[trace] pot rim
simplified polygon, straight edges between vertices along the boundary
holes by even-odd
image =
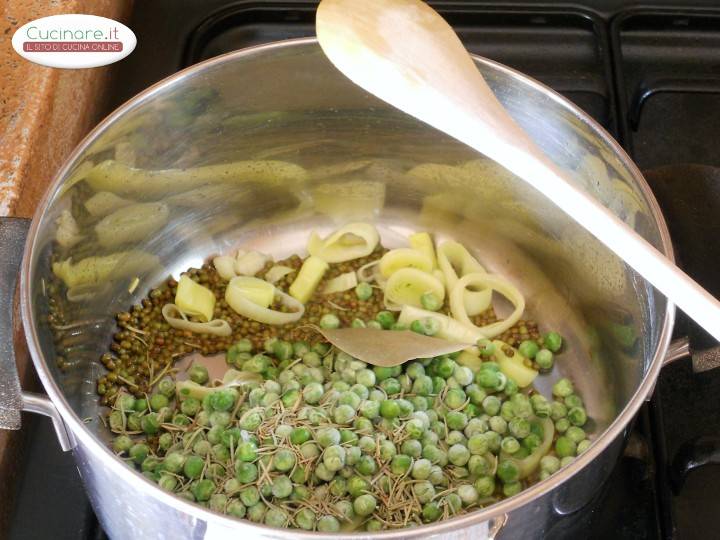
[[[35,211],[27,237],[20,278],[20,300],[22,323],[30,353],[42,384],[78,443],[102,460],[105,465],[140,492],[208,524],[226,529],[242,529],[266,537],[306,540],[325,538],[352,540],[368,533],[358,532],[340,534],[301,531],[296,529],[279,529],[221,515],[168,493],[136,471],[131,469],[88,429],[72,409],[51,374],[39,346],[36,323],[31,306],[30,274],[34,258],[40,220],[76,160],[95,139],[118,119],[163,89],[208,68],[247,56],[317,43],[315,36],[271,42],[230,52],[190,66],[150,86],[117,108],[98,124],[76,147],[56,174]],[[620,436],[654,387],[670,341],[675,314],[675,306],[668,300],[667,307],[654,356],[640,384],[627,404],[603,433],[572,463],[555,474],[516,495],[484,508],[443,521],[415,527],[372,533],[373,537],[386,539],[416,538],[445,533],[498,519],[546,494],[573,476],[590,463],[613,441]],[[500,63],[471,54],[476,63],[489,66],[510,76],[516,81],[542,93],[563,107],[588,126],[614,151],[620,161],[632,175],[648,204],[659,233],[663,253],[674,262],[673,249],[666,223],[654,195],[639,169],[622,148],[607,131],[581,109],[553,90],[536,80]]]

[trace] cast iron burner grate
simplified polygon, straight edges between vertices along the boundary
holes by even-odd
[[[716,141],[720,140],[720,11],[715,0],[686,0],[681,8],[671,8],[668,0],[655,0],[658,7],[626,8],[621,0],[589,1],[565,4],[499,2],[445,1],[430,2],[451,22],[470,51],[497,60],[548,84],[587,111],[619,140],[643,169],[690,163],[720,167]],[[720,466],[705,466],[701,472],[689,472],[692,459],[720,460],[716,437],[720,430],[720,410],[716,397],[720,391],[720,370],[693,375],[689,362],[680,362],[663,370],[654,398],[638,415],[626,453],[592,503],[576,514],[559,517],[547,537],[554,539],[703,539],[720,525]],[[115,107],[149,85],[183,67],[225,52],[270,41],[313,35],[314,1],[157,0],[137,3],[130,26],[139,37],[136,51],[119,65],[119,81],[111,101]],[[106,539],[86,499],[71,456],[61,454],[47,421],[25,417],[27,445],[10,539]],[[698,177],[676,173],[671,180],[663,173],[647,175],[667,217],[679,258],[687,271],[720,296],[720,282],[715,271],[720,260],[715,235],[720,229],[720,174]],[[676,336],[691,334],[698,344],[702,337],[679,313]],[[678,495],[673,495],[671,479],[686,478]]]

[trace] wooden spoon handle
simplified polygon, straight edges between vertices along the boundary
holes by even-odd
[[[504,149],[498,148],[498,155],[491,157],[546,195],[551,201],[625,261],[672,302],[712,335],[720,341],[720,302],[698,284],[623,221],[566,177],[564,173],[544,156],[540,149],[531,149],[525,145],[526,154],[516,146]],[[472,147],[487,153],[487,143],[478,148],[476,141],[469,137],[461,140]]]

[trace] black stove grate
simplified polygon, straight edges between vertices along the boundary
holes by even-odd
[[[471,51],[509,65],[551,86],[585,110],[616,137],[643,169],[686,162],[720,167],[720,27],[720,8],[715,0],[684,1],[681,8],[661,7],[670,2],[657,0],[658,8],[627,9],[617,0],[579,2],[571,4],[516,3],[502,0],[492,2],[430,1],[449,21]],[[547,537],[555,539],[703,539],[720,524],[720,467],[707,467],[690,475],[678,496],[672,494],[668,471],[674,456],[698,436],[720,434],[720,408],[716,399],[720,388],[720,371],[693,375],[688,361],[663,370],[654,399],[640,411],[628,447],[609,480],[589,506],[576,514],[559,518]],[[139,37],[136,51],[118,66],[121,81],[110,101],[115,107],[149,85],[186,66],[227,51],[271,41],[313,35],[314,1],[157,0],[137,3],[130,25]],[[48,422],[26,419],[28,446],[10,539],[105,539],[87,502],[71,457],[60,453]],[[702,209],[710,219],[720,206],[720,173],[716,184],[687,186],[691,178],[665,183],[663,175],[650,177],[679,249],[691,233],[684,216]],[[717,286],[706,253],[679,250],[686,269],[707,287]],[[688,323],[679,313],[676,335],[688,333]]]

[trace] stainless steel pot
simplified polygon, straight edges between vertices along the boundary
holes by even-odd
[[[49,399],[20,393],[8,349],[1,360],[0,413],[3,427],[19,427],[19,409],[39,410],[53,417],[63,449],[72,450],[94,509],[111,538],[218,538],[241,534],[261,538],[312,538],[329,535],[274,529],[231,519],[169,495],[122,462],[107,448],[93,381],[103,371],[98,359],[113,335],[113,314],[138,301],[154,284],[215,254],[245,244],[281,257],[301,249],[310,228],[327,228],[347,220],[373,219],[390,245],[407,231],[425,229],[466,243],[489,268],[512,278],[528,298],[528,312],[546,328],[558,328],[566,338],[567,348],[550,377],[540,378],[543,392],[562,374],[572,377],[585,399],[592,421],[594,444],[565,469],[522,493],[485,509],[439,523],[404,530],[347,537],[420,538],[542,537],[556,517],[580,510],[612,470],[633,417],[652,390],[664,359],[682,356],[685,344],[667,353],[675,308],[613,255],[528,186],[485,160],[465,167],[414,167],[422,163],[453,164],[482,158],[460,144],[385,105],[354,86],[330,65],[313,39],[304,39],[265,45],[217,57],[183,71],[153,86],[110,115],[80,144],[56,177],[30,226],[20,280],[21,319],[33,360]],[[245,159],[281,160],[302,165],[308,173],[284,180],[217,182],[183,188],[156,177],[140,186],[123,177],[110,179],[106,189],[131,200],[162,200],[170,210],[167,222],[109,250],[130,252],[116,267],[108,286],[76,296],[66,309],[66,324],[56,345],[47,315],[52,253],[77,260],[95,254],[93,224],[86,216],[78,233],[84,238],[72,247],[59,248],[55,242],[58,220],[68,209],[77,215],[77,197],[89,187],[82,181],[89,165],[113,157],[144,169],[184,168]],[[503,105],[558,165],[569,169],[578,182],[669,257],[673,257],[666,226],[647,184],[623,150],[588,116],[548,88],[504,66],[477,57],[477,65]],[[1,345],[9,346],[11,280],[5,280]],[[157,264],[141,264],[138,250],[158,256]]]

